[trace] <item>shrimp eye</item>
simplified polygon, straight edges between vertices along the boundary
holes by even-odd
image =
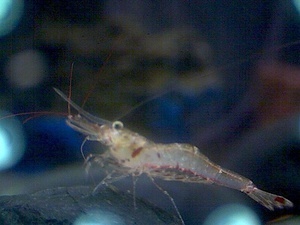
[[[119,130],[123,128],[123,123],[120,121],[115,121],[115,123],[114,121],[112,125],[113,129]]]

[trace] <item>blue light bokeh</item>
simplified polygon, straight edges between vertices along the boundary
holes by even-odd
[[[16,118],[8,118],[0,121],[0,171],[8,169],[14,166],[20,161],[24,154],[25,150],[26,140],[25,142],[25,137],[22,125]],[[2,116],[7,115],[7,113],[1,112],[0,113],[1,118]]]
[[[0,3],[0,36],[3,36],[10,33],[18,24],[19,21],[23,14],[24,8],[24,4],[23,0],[1,0]]]
[[[300,1],[298,0],[294,0],[292,1],[298,12],[300,13]]]
[[[106,211],[94,210],[96,211],[92,211],[78,217],[78,218],[74,223],[74,225],[125,225],[125,224],[121,218],[119,216],[107,211]]]
[[[227,204],[229,205],[224,205],[220,207],[215,210],[209,215],[204,223],[204,225],[261,225],[261,223],[258,217],[254,211],[247,207],[240,204]]]

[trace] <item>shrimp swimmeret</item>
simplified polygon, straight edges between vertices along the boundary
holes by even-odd
[[[158,144],[151,141],[146,138],[123,127],[123,123],[119,121],[111,122],[91,115],[65,96],[59,89],[53,89],[66,101],[80,113],[74,116],[68,115],[67,124],[75,130],[87,136],[86,140],[98,141],[107,146],[108,150],[101,155],[96,156],[95,160],[103,165],[109,161],[112,162],[120,168],[119,172],[136,175],[145,173],[150,177],[158,177],[164,180],[175,181],[215,184],[238,190],[245,193],[250,197],[262,205],[270,210],[277,208],[292,207],[293,203],[284,197],[266,192],[257,188],[252,181],[238,174],[223,168],[209,160],[205,155],[201,154],[198,148],[189,144],[181,144],[177,143],[169,144]]]

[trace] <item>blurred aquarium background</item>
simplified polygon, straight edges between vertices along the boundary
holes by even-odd
[[[261,189],[287,197],[295,204],[294,209],[271,212],[238,191],[212,185],[157,181],[173,197],[186,224],[262,225],[271,220],[268,224],[299,224],[299,219],[275,220],[286,215],[299,215],[300,209],[300,83],[300,5],[298,0],[237,1],[182,0],[164,1],[67,0],[63,1],[53,0],[36,1],[32,0],[1,0],[0,5],[0,69],[0,194],[5,195],[32,192],[50,187],[89,184],[96,185],[103,174],[99,170],[99,179],[86,178],[80,148],[84,137],[66,126],[67,104],[51,89],[55,86],[67,94],[69,90],[70,75],[72,74],[72,99],[90,113],[111,120],[120,119],[130,129],[139,133],[156,142],[186,142],[195,145],[213,161],[250,179]],[[145,177],[141,177],[137,184],[137,195],[144,198],[165,209],[174,212],[171,202]],[[86,143],[83,148],[86,155],[105,150],[99,143]],[[131,178],[116,183],[117,187],[125,191],[133,189]]]

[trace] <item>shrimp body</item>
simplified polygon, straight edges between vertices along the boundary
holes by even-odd
[[[67,120],[67,124],[74,129],[86,135],[88,140],[98,141],[107,146],[106,157],[112,158],[119,166],[125,169],[126,173],[139,174],[145,173],[152,177],[158,177],[165,180],[169,180],[186,182],[215,184],[242,191],[250,197],[270,210],[277,208],[292,207],[293,203],[289,200],[283,197],[260,190],[254,185],[252,181],[238,174],[223,168],[209,160],[206,156],[201,153],[198,148],[189,144],[181,144],[177,143],[169,144],[158,144],[153,142],[142,136],[123,127],[123,123],[119,121],[111,122],[93,116],[85,111],[69,99],[60,91],[55,89],[57,93],[77,110],[79,114],[75,116],[69,116]]]

